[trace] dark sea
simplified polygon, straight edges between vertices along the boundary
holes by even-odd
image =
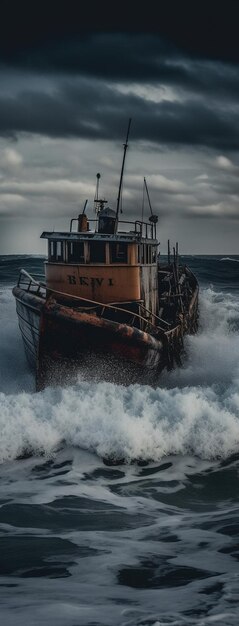
[[[146,385],[117,386],[113,383],[91,381],[79,370],[77,382],[72,386],[48,388],[39,393],[35,392],[33,376],[29,373],[16,317],[14,299],[11,292],[21,266],[33,273],[42,273],[44,259],[34,256],[5,256],[0,258],[0,510],[0,624],[10,626],[238,626],[239,620],[239,257],[199,256],[181,257],[197,275],[200,285],[200,325],[198,335],[187,337],[182,367],[160,377],[157,388]],[[104,462],[105,457],[124,458],[126,464],[109,466]]]

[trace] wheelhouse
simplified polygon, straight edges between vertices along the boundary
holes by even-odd
[[[108,209],[110,215],[108,220],[105,207],[102,211],[103,217],[99,214],[98,220],[88,220],[85,214],[72,219],[69,232],[43,232],[41,237],[48,240],[48,259],[46,263],[46,283],[47,289],[68,297],[79,297],[90,303],[93,301],[106,304],[131,302],[142,303],[156,315],[158,306],[157,297],[157,252],[158,242],[156,238],[156,224],[142,221],[130,222],[119,222],[115,233],[115,213]],[[130,230],[117,230],[122,226]],[[73,230],[76,222],[78,228]],[[95,228],[91,229],[92,223]]]

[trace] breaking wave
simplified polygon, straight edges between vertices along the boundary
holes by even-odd
[[[239,380],[225,393],[221,395],[211,388],[155,389],[135,385],[128,388],[117,387],[111,383],[92,384],[84,382],[74,387],[62,389],[48,389],[39,394],[0,395],[1,417],[0,422],[1,436],[0,456],[1,460],[12,459],[26,452],[43,453],[50,454],[63,443],[68,446],[78,446],[96,453],[100,456],[130,461],[138,459],[157,461],[165,455],[190,453],[206,458],[225,457],[239,451]]]
[[[200,313],[200,330],[196,336],[188,337],[186,341],[186,354],[183,367],[161,377],[157,388],[142,385],[118,386],[112,383],[93,383],[80,377],[74,386],[49,388],[40,393],[34,393],[34,381],[27,369],[20,336],[17,326],[13,300],[9,290],[2,291],[1,298],[3,322],[0,333],[1,347],[0,422],[1,439],[0,444],[0,461],[7,461],[27,453],[52,455],[61,446],[75,446],[92,451],[100,456],[123,460],[127,462],[137,460],[156,461],[169,454],[193,454],[207,459],[224,458],[239,451],[239,300],[234,296],[208,288],[201,292]]]
[[[224,257],[219,260],[221,261],[228,261],[235,262],[239,262],[239,261],[238,257],[236,260],[236,258],[228,257]]]

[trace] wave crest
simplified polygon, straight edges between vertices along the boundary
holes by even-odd
[[[155,389],[148,386],[132,385],[128,387],[117,386],[112,383],[93,383],[79,378],[77,385],[64,388],[49,388],[38,394],[33,392],[23,360],[23,349],[17,328],[13,299],[2,293],[2,302],[5,324],[1,332],[2,340],[2,350],[1,359],[4,364],[0,397],[0,460],[14,459],[28,451],[35,453],[52,454],[64,441],[66,446],[76,446],[92,451],[100,456],[131,461],[137,459],[148,461],[157,461],[167,454],[192,454],[209,459],[220,457],[224,458],[239,451],[239,298],[210,288],[200,292],[200,327],[199,334],[186,338],[186,355],[183,367],[170,373],[165,372],[159,381],[159,387]]]
[[[64,441],[66,446],[75,446],[92,451],[102,457],[108,457],[130,461],[137,459],[148,461],[157,461],[165,455],[192,453],[203,458],[211,459],[219,457],[224,458],[239,451],[239,380],[230,390],[220,395],[213,388],[154,389],[137,385],[126,388],[107,383],[93,384],[82,382],[73,387],[62,389],[47,389],[39,394],[0,395],[0,425],[1,431],[0,460],[13,459],[29,450],[35,453],[52,453]]]

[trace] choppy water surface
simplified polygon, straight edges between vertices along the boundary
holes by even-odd
[[[135,385],[127,388],[107,383],[92,383],[81,373],[75,385],[62,388],[48,388],[36,395],[33,379],[27,368],[11,293],[19,268],[23,266],[29,271],[42,272],[43,258],[0,257],[0,343],[1,347],[0,360],[0,581],[1,623],[11,625],[105,626],[112,625],[130,626],[239,625],[239,481],[239,257],[192,257],[184,259],[196,273],[201,284],[199,335],[187,339],[183,368],[161,377],[157,388]],[[103,460],[108,457],[126,459],[125,465],[108,466]]]

